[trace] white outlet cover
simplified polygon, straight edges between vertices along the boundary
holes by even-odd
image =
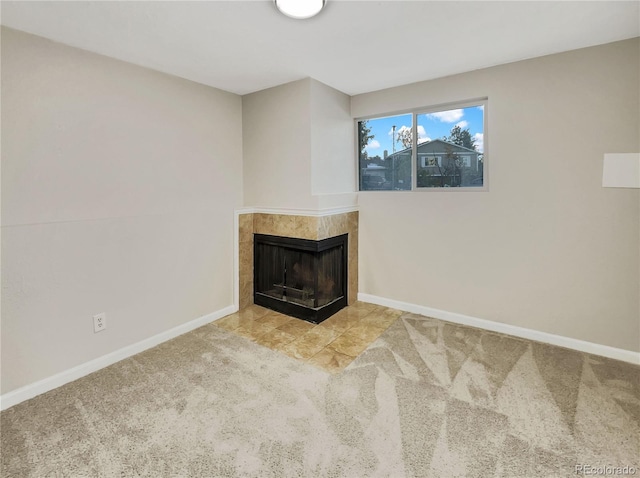
[[[94,333],[96,333],[106,329],[107,324],[106,321],[106,313],[101,313],[93,316],[94,326]]]

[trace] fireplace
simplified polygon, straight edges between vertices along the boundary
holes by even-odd
[[[321,240],[313,240],[258,234],[254,234],[254,303],[316,324],[326,319],[347,305],[347,274],[348,234]]]

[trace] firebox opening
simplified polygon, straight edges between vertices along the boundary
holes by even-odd
[[[254,239],[254,303],[315,323],[319,323],[347,305],[347,234],[319,241],[255,234]]]

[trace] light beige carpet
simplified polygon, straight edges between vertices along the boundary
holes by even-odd
[[[527,477],[576,476],[576,465],[639,467],[640,413],[640,368],[629,364],[412,315],[404,314],[342,372],[333,375],[211,325],[206,326],[1,413],[2,477],[406,477]]]

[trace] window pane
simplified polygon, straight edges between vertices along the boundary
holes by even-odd
[[[396,116],[364,120],[358,122],[359,142],[359,168],[360,190],[411,190],[412,126],[412,114],[405,114]]]
[[[417,115],[418,144],[417,149],[417,188],[462,187],[483,187],[484,137],[484,105],[478,105],[469,107]]]

